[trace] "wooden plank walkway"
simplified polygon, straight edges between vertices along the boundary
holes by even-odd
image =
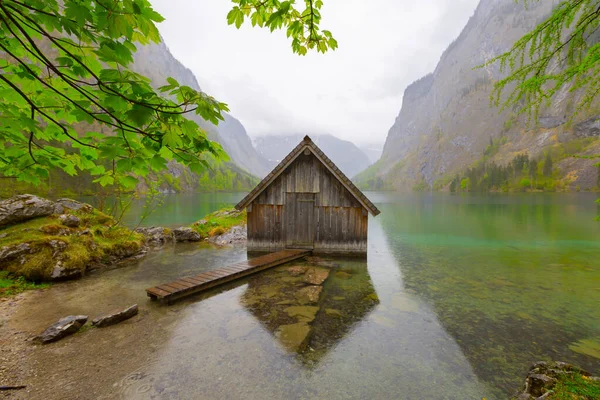
[[[271,253],[245,261],[199,274],[191,277],[181,278],[175,281],[146,289],[147,294],[151,300],[159,300],[167,304],[175,300],[195,294],[220,285],[281,264],[298,259],[311,254],[311,250],[290,250],[292,249]]]

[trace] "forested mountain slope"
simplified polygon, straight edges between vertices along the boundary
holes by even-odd
[[[475,67],[510,49],[514,42],[548,16],[557,1],[530,2],[526,9],[522,2],[501,0],[482,0],[459,36],[442,55],[436,69],[406,88],[400,112],[389,131],[381,159],[357,177],[356,182],[363,188],[420,190],[458,188],[462,185],[464,190],[591,189],[598,187],[598,173],[594,160],[573,158],[573,154],[587,155],[600,153],[599,135],[600,131],[600,108],[596,106],[580,115],[571,123],[567,123],[578,95],[565,88],[542,113],[538,124],[528,125],[526,115],[517,116],[516,110],[506,110],[500,113],[498,108],[490,106],[489,98],[494,82],[501,78],[498,66],[479,69]],[[490,168],[496,168],[495,182],[491,181]]]

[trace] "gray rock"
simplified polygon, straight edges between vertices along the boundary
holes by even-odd
[[[55,265],[50,276],[51,279],[56,280],[61,280],[76,279],[82,277],[82,271],[79,269],[68,269],[64,267],[62,260],[58,260]]]
[[[73,228],[78,227],[80,224],[80,220],[77,216],[70,214],[63,214],[59,216],[59,219],[62,225]]]
[[[3,264],[8,261],[14,259],[23,255],[31,253],[31,246],[27,243],[20,243],[20,244],[9,246],[5,246],[0,249],[0,264]]]
[[[139,233],[145,236],[147,242],[153,244],[162,244],[168,241],[173,240],[173,233],[166,233],[168,232],[165,228],[161,227],[143,227],[141,228],[136,228],[135,232]]]
[[[114,312],[100,317],[95,318],[92,322],[92,325],[99,327],[105,327],[116,324],[123,321],[133,317],[138,314],[138,306],[139,305],[135,304],[123,310]]]
[[[28,194],[18,195],[0,202],[0,226],[22,222],[33,218],[47,216],[53,214],[55,211],[55,203],[49,200]]]
[[[76,210],[91,211],[92,207],[88,204],[66,198],[61,198],[56,201],[56,206],[61,206],[68,209]],[[62,212],[56,212],[58,213],[62,213],[65,211],[60,211]]]
[[[219,245],[223,245],[239,243],[243,243],[247,241],[247,228],[244,224],[239,226],[234,226],[228,231],[220,235],[208,238],[209,242]]]
[[[61,319],[49,327],[35,339],[40,343],[45,344],[53,342],[61,339],[78,331],[88,320],[88,316],[80,315],[68,316]]]
[[[575,134],[580,137],[592,137],[600,135],[600,116],[595,116],[584,121],[576,125],[574,129]]]
[[[181,227],[173,230],[173,237],[176,242],[193,241],[200,241],[201,237],[199,233],[188,227]]]

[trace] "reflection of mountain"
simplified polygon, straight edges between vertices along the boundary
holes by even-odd
[[[302,261],[250,277],[248,287],[242,298],[242,303],[280,343],[284,347],[292,352],[296,352],[304,364],[311,367],[315,366],[329,350],[336,346],[342,339],[351,333],[357,323],[366,317],[376,306],[379,302],[364,260],[343,260],[343,267],[336,262],[328,261],[312,256],[308,262]],[[322,279],[326,279],[318,286],[307,282],[319,283]]]

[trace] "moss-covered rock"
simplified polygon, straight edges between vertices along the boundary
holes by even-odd
[[[7,271],[13,276],[22,277],[34,281],[46,281],[78,278],[93,266],[107,265],[139,253],[144,243],[143,236],[117,224],[111,217],[87,205],[73,201],[66,201],[56,202],[54,208],[62,214],[50,214],[0,228],[0,269]],[[77,206],[75,208],[67,208],[69,204]],[[45,204],[52,201],[43,199]],[[77,224],[73,223],[77,219]]]

